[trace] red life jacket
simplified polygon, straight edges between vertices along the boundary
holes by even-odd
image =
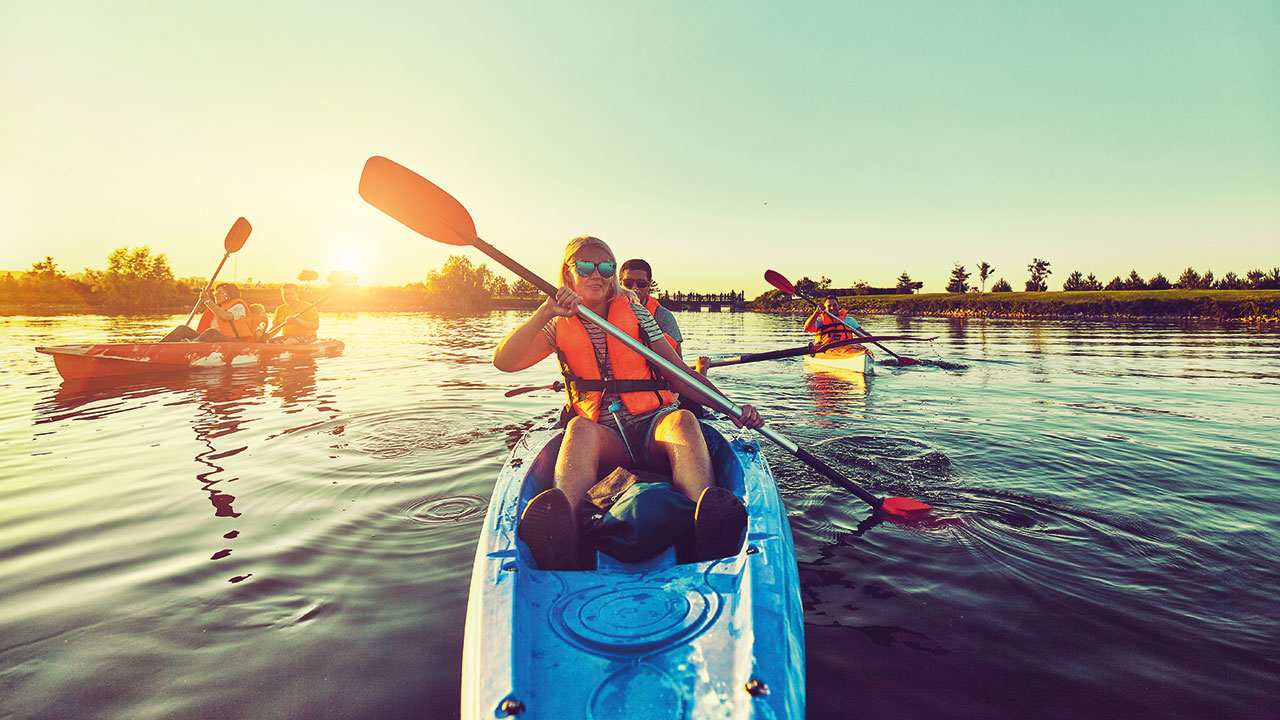
[[[824,310],[820,312],[815,319],[817,337],[815,341],[816,345],[824,345],[830,343],[853,339],[857,335],[842,321],[847,315],[847,310],[841,309],[838,313],[839,320],[833,320],[828,312]]]
[[[247,303],[240,299],[232,299],[218,306],[226,311],[237,305],[243,306],[244,314],[241,318],[231,321],[226,321],[216,316],[213,317],[213,324],[219,332],[231,338],[250,340],[254,338],[253,325],[250,315],[250,309]]]
[[[660,379],[645,358],[612,336],[606,339],[612,379],[605,380],[597,361],[593,346],[581,319],[575,316],[570,318],[558,317],[555,325],[556,351],[566,383],[570,407],[579,415],[595,421],[599,419],[604,391],[608,389],[617,392],[630,414],[638,415],[676,401],[665,380]],[[606,320],[632,337],[647,343],[640,333],[639,322],[626,296],[618,296],[610,304]]]

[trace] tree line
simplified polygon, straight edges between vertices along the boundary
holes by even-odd
[[[1148,279],[1143,279],[1134,268],[1124,279],[1117,275],[1104,285],[1092,272],[1087,277],[1077,270],[1069,274],[1062,286],[1063,291],[1163,290],[1178,289],[1189,290],[1202,289],[1235,290],[1258,289],[1280,289],[1280,266],[1267,271],[1253,268],[1242,277],[1231,271],[1218,280],[1210,269],[1202,275],[1192,267],[1187,267],[1175,282],[1158,273]],[[950,293],[984,292],[986,280],[993,276],[994,267],[983,261],[977,267],[981,286],[977,288],[969,285],[970,273],[959,263],[954,264],[946,290]],[[1051,262],[1035,257],[1028,266],[1029,276],[1024,285],[1024,292],[1043,292],[1048,290],[1047,277],[1052,274]],[[1012,287],[1003,277],[992,286],[992,292],[1012,292]]]

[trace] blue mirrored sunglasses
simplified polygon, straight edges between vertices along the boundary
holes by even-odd
[[[611,278],[615,274],[617,264],[615,260],[595,262],[579,260],[572,263],[572,265],[579,276],[583,278],[589,277],[593,272],[598,270],[601,277],[606,278]]]

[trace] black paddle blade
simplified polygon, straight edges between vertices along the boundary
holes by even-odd
[[[235,222],[229,231],[224,241],[224,247],[227,254],[234,253],[242,248],[251,232],[252,228],[249,222],[244,217],[240,217]]]
[[[795,292],[795,288],[785,277],[773,270],[766,270],[764,278],[773,286],[784,293],[791,294]]]
[[[359,194],[370,204],[421,235],[446,244],[455,245],[474,245],[478,240],[473,220],[463,205],[445,191],[423,177],[385,157],[373,156],[366,162],[359,183]]]

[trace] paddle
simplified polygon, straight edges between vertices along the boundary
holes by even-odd
[[[273,327],[263,333],[261,343],[268,340],[283,328],[288,321],[298,317],[309,310],[319,305],[344,286],[339,284],[333,286],[320,297],[315,300],[299,311],[289,316]]]
[[[366,162],[359,182],[359,193],[367,202],[421,235],[446,244],[475,247],[548,295],[555,295],[556,288],[477,236],[474,222],[465,207],[445,191],[412,171],[384,157],[374,156]],[[893,516],[908,517],[911,513],[930,509],[928,505],[909,498],[878,498],[857,485],[793,442],[763,425],[758,432],[854,494],[872,507]],[[644,357],[669,375],[678,376],[698,387],[717,409],[736,418],[743,416],[741,408],[714,390],[703,385],[688,374],[686,369],[670,362],[584,306],[578,305],[578,314]]]
[[[751,354],[707,362],[706,368],[710,368],[814,354],[835,348],[846,346],[886,340],[904,340],[927,341],[936,339],[936,337],[926,338],[907,336],[865,336],[826,344],[821,346],[808,345],[801,347]]]
[[[508,398],[535,391],[547,389],[557,391],[563,390],[565,386],[562,382],[557,381],[548,385],[523,387],[510,390],[505,392],[504,396]]]
[[[202,298],[213,287],[217,277],[229,256],[242,248],[251,232],[252,228],[250,224],[244,217],[239,217],[229,231],[224,241],[225,253],[210,279],[201,294]],[[183,325],[188,326],[204,303],[198,298],[189,316]]]
[[[869,342],[895,358],[900,366],[919,365],[920,361],[897,354],[876,342],[868,332],[852,325],[846,320],[833,316],[814,300],[796,289],[785,277],[773,270],[767,270],[764,277],[771,285],[785,293],[797,295],[815,308],[822,311],[829,316],[844,323],[851,331],[863,337],[863,342]]]

